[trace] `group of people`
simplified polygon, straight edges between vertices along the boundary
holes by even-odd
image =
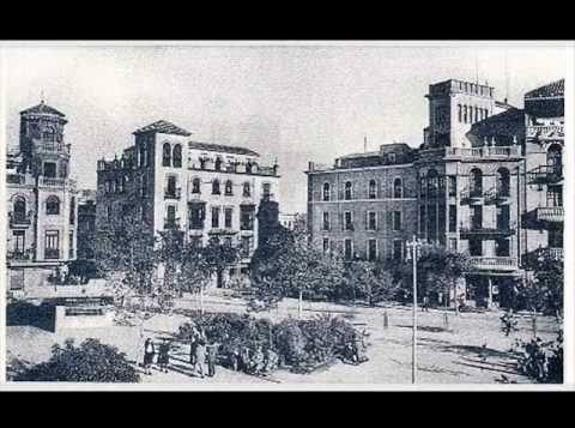
[[[144,345],[144,356],[143,360],[144,372],[147,376],[152,374],[151,370],[157,355],[157,363],[158,367],[161,372],[168,372],[170,357],[171,344],[169,340],[164,338],[162,342],[158,345],[158,349],[156,352],[156,346],[151,338],[147,338]]]
[[[248,374],[257,375],[266,375],[272,372],[278,367],[279,361],[279,355],[270,347],[266,347],[265,351],[261,345],[257,345],[253,351],[247,346],[239,347],[235,347],[230,354],[230,359],[229,363],[231,368],[235,371],[242,371]]]

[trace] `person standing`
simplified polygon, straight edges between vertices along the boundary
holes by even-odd
[[[206,341],[204,335],[200,334],[196,342],[195,349],[194,359],[194,363],[193,372],[199,372],[201,378],[204,378],[205,373],[206,353]]]
[[[215,375],[217,358],[218,344],[214,342],[215,343],[213,343],[207,347],[207,355],[208,371],[208,375],[209,377],[213,377]]]
[[[163,372],[168,373],[170,345],[169,339],[164,338],[162,342],[159,347],[158,362],[159,369]]]
[[[147,338],[144,345],[144,366],[145,374],[150,375],[151,375],[151,368],[155,354],[155,348],[154,344],[150,338]]]

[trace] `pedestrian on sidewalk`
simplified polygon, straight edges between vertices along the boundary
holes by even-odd
[[[152,366],[155,354],[156,353],[154,344],[151,339],[152,338],[147,338],[144,345],[144,371],[146,375],[151,375],[151,366]]]
[[[169,356],[171,345],[168,338],[163,338],[163,342],[159,345],[158,361],[158,365],[161,372],[168,373],[168,370],[170,355]]]
[[[190,364],[195,367],[195,358],[197,342],[199,334],[196,328],[194,326],[190,337]]]
[[[427,294],[425,294],[423,298],[422,308],[422,312],[429,312],[429,298]]]
[[[193,372],[199,372],[200,377],[204,378],[205,374],[206,354],[206,344],[205,336],[200,333],[200,335],[197,340],[195,348],[195,351]]]

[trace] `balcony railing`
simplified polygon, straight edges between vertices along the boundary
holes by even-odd
[[[62,187],[66,185],[68,180],[64,178],[46,177],[40,177],[40,185],[50,187]]]
[[[46,248],[44,252],[44,257],[46,260],[51,259],[60,259],[60,253],[59,249],[56,249]]]
[[[180,199],[181,197],[181,188],[177,188],[175,189],[165,189],[164,194],[164,199]]]
[[[460,193],[460,197],[462,201],[468,201],[481,199],[485,197],[485,193],[482,189],[472,188],[464,188]]]
[[[164,221],[164,229],[176,229],[180,227],[180,218],[165,218]]]
[[[527,173],[529,182],[533,184],[554,184],[559,182],[563,180],[563,174],[562,167],[558,166],[546,165],[540,165]]]
[[[498,226],[494,228],[489,228],[482,226],[474,225],[469,226],[460,226],[460,234],[463,235],[488,236],[507,236],[515,234],[515,229],[513,225],[508,225]]]
[[[527,126],[526,133],[527,138],[536,138],[540,140],[555,139],[564,139],[564,125],[546,125],[544,126]]]
[[[556,260],[564,259],[563,258],[564,256],[564,252],[563,248],[546,248],[546,252],[548,253],[550,257]]]
[[[32,258],[32,251],[33,250],[30,249],[26,250],[19,250],[7,251],[7,259],[12,260],[31,260]]]
[[[13,212],[9,212],[9,221],[10,227],[25,227],[30,225],[31,223],[31,216],[32,218],[30,211],[28,214],[24,215],[16,215],[15,216]]]
[[[504,187],[499,189],[495,188],[490,189],[484,193],[485,203],[501,203],[509,201],[510,197],[510,187]]]
[[[443,151],[445,158],[509,158],[521,156],[521,146],[487,146],[471,148],[465,148],[447,147],[436,150]]]
[[[536,211],[537,221],[553,222],[564,222],[564,207],[539,207]]]
[[[470,257],[470,262],[472,266],[476,269],[483,270],[506,270],[504,271],[514,270],[518,268],[518,263],[516,258],[512,257]]]

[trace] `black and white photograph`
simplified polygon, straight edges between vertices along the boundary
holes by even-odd
[[[564,362],[573,338],[573,282],[565,281],[565,255],[571,256],[572,237],[563,231],[574,199],[567,179],[572,157],[572,115],[574,45],[569,42],[224,42],[67,42],[0,43],[3,192],[2,289],[4,308],[2,363],[7,388],[57,388],[61,384],[99,386],[112,383],[131,388],[224,389],[437,388],[487,386],[499,389],[572,384]]]

